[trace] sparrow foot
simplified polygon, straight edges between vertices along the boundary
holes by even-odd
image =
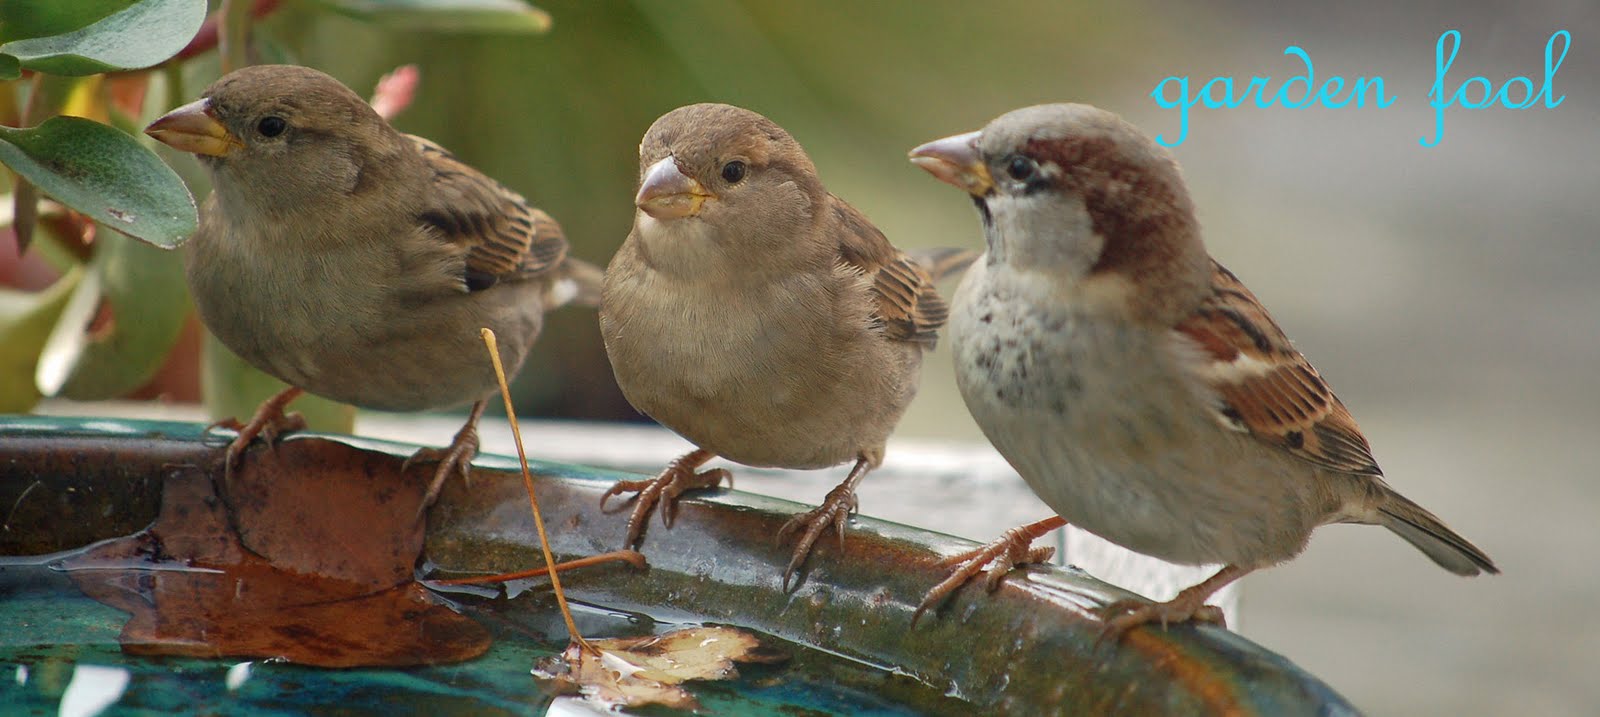
[[[1164,631],[1169,624],[1193,621],[1208,622],[1226,628],[1225,618],[1220,608],[1210,605],[1193,605],[1180,603],[1181,596],[1171,601],[1158,603],[1135,599],[1120,600],[1103,607],[1101,611],[1106,623],[1099,641],[1116,643],[1129,630],[1140,625],[1159,622]]]
[[[1159,622],[1164,631],[1169,624],[1193,621],[1208,622],[1226,628],[1225,615],[1219,607],[1205,604],[1207,600],[1223,587],[1248,573],[1250,569],[1229,565],[1208,579],[1181,592],[1170,601],[1157,603],[1139,599],[1118,600],[1102,608],[1100,612],[1106,623],[1098,642],[1116,642],[1132,628],[1145,624]]]
[[[288,404],[303,394],[303,390],[292,386],[265,400],[257,409],[248,423],[240,424],[234,417],[220,420],[207,427],[206,433],[215,428],[226,428],[236,431],[237,435],[228,445],[224,457],[224,481],[231,481],[233,469],[241,463],[245,453],[256,438],[261,437],[270,451],[282,434],[303,429],[307,426],[303,415],[297,412],[285,414],[284,409]]]
[[[450,445],[442,449],[427,447],[421,448],[406,459],[401,468],[402,475],[413,463],[437,463],[431,482],[418,510],[418,518],[435,503],[445,483],[452,474],[459,474],[464,481],[469,478],[472,460],[477,454],[481,445],[477,425],[486,406],[486,401],[480,400],[473,405],[465,424],[455,435]]]
[[[1066,525],[1068,521],[1058,516],[1053,517],[1008,530],[997,540],[987,545],[940,560],[937,566],[953,570],[950,575],[927,592],[912,617],[911,623],[914,627],[923,613],[937,606],[963,585],[981,572],[985,573],[985,590],[991,593],[997,589],[1006,575],[1016,566],[1048,562],[1056,550],[1049,546],[1030,547],[1032,542],[1050,532]]]
[[[628,520],[625,547],[638,547],[651,510],[660,503],[663,526],[670,529],[675,522],[677,514],[677,501],[680,495],[689,490],[701,488],[716,488],[725,480],[733,486],[732,473],[723,467],[696,473],[697,468],[715,456],[710,451],[698,449],[673,461],[656,477],[644,480],[622,480],[615,483],[601,497],[600,506],[603,512],[607,502],[611,497],[625,493],[634,493],[636,502]]]
[[[831,526],[836,528],[841,549],[844,544],[845,529],[850,515],[858,510],[859,504],[854,491],[854,483],[848,479],[828,493],[823,503],[817,508],[791,519],[780,530],[777,540],[781,543],[794,533],[800,532],[800,537],[794,549],[790,560],[783,573],[783,590],[788,593],[793,575],[805,562],[813,546],[824,532]]]

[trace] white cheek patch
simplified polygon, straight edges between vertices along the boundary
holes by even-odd
[[[1055,218],[1061,213],[1059,205],[1063,203],[1060,198],[1041,193],[1026,194],[1020,192],[999,192],[987,198],[987,203],[997,222],[1009,232],[1025,229],[1039,229],[1041,223]],[[1068,227],[1049,227],[1051,234],[1072,230]],[[1087,219],[1086,211],[1083,218]]]
[[[1093,224],[1081,198],[1050,192],[1023,193],[1003,191],[990,196],[986,201],[992,217],[992,231],[999,240],[1001,252],[1018,265],[1044,270],[1063,270],[1075,277],[1083,277],[1099,257],[1104,241],[1093,232]]]

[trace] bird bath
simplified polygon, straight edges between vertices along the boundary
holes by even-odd
[[[705,712],[720,714],[1354,714],[1335,691],[1283,658],[1221,628],[1185,625],[1132,631],[1119,645],[1096,644],[1100,624],[1089,611],[1128,594],[1069,568],[1041,567],[1011,576],[992,597],[971,586],[913,629],[910,617],[923,592],[942,577],[934,561],[972,543],[865,517],[855,520],[842,550],[832,539],[820,542],[802,582],[791,594],[782,592],[780,573],[789,551],[773,538],[796,504],[724,489],[684,500],[672,530],[652,522],[642,546],[649,568],[609,565],[567,573],[562,580],[578,609],[579,628],[591,636],[643,635],[694,622],[736,625],[755,632],[790,659],[782,664],[741,666],[736,681],[690,683]],[[144,656],[118,639],[129,616],[85,595],[62,567],[74,550],[144,531],[162,510],[164,488],[185,471],[204,477],[217,463],[220,442],[196,424],[0,415],[0,626],[1,706],[62,713],[97,697],[119,709],[275,714],[333,709],[342,714],[588,713],[590,706],[545,692],[528,673],[537,659],[557,653],[567,640],[546,581],[517,581],[505,590],[441,588],[435,600],[470,618],[493,640],[485,654],[462,662],[404,667],[315,668],[269,659]],[[426,520],[421,576],[519,570],[543,564],[524,493],[511,458],[483,456],[468,483],[454,479]],[[626,511],[601,513],[598,497],[621,473],[536,461],[536,484],[556,556],[567,560],[619,548]],[[368,476],[390,479],[415,446],[338,436],[295,435],[276,454],[331,456],[360,463]]]

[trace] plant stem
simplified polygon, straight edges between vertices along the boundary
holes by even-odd
[[[217,22],[217,45],[221,58],[221,71],[225,74],[251,64],[248,43],[249,29],[260,3],[247,7],[243,5],[251,0],[221,0],[216,16]]]
[[[508,387],[494,332],[487,328],[481,328],[480,333],[487,347],[496,375],[517,450],[523,481],[530,503],[545,560],[547,566],[556,566],[541,512],[538,505],[525,452]],[[553,591],[569,632],[570,639],[584,651],[596,655],[598,651],[582,637],[577,628],[568,606],[558,570],[551,570],[550,575]]]
[[[18,173],[14,173],[12,182],[14,203],[12,225],[19,257],[24,254],[31,243],[38,218],[38,203],[39,195],[36,187]],[[41,104],[38,100],[43,87],[43,74],[35,73],[31,79],[28,95],[22,107],[19,119],[21,127],[31,127],[35,122],[35,115]]]

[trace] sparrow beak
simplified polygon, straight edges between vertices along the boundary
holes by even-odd
[[[696,180],[683,174],[678,168],[675,158],[670,155],[648,168],[635,201],[637,207],[655,219],[670,219],[698,215],[705,200],[716,198]]]
[[[177,108],[153,122],[144,130],[147,135],[178,150],[200,155],[221,157],[244,145],[214,115],[207,99],[202,99]]]
[[[977,141],[981,132],[974,131],[937,140],[916,147],[909,152],[910,161],[930,173],[938,179],[979,197],[986,196],[993,188],[994,182],[977,149]]]

